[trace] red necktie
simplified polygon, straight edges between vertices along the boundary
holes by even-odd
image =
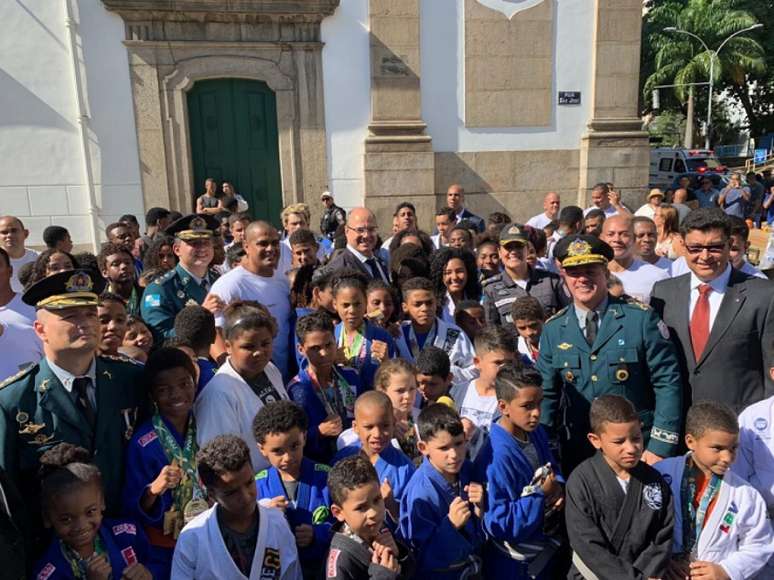
[[[713,290],[709,284],[701,284],[698,289],[699,291],[699,297],[693,311],[690,323],[690,329],[691,339],[696,362],[698,362],[704,350],[709,337],[710,329],[710,312],[709,293]]]

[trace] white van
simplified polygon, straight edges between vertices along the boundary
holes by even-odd
[[[675,181],[680,174],[693,173],[699,174],[710,173],[723,173],[728,170],[720,163],[712,150],[699,149],[667,148],[653,148],[651,152],[649,179],[649,184],[651,188],[657,187],[663,189],[673,188]]]

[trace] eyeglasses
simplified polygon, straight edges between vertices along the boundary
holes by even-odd
[[[716,244],[714,245],[686,245],[686,249],[688,253],[692,255],[696,255],[701,254],[705,249],[709,254],[717,256],[722,254],[727,248],[726,244]]]
[[[360,227],[354,228],[347,225],[346,228],[353,231],[359,235],[374,234],[378,232],[378,227],[373,226],[369,227]]]

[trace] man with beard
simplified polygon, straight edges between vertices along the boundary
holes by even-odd
[[[275,276],[280,254],[280,242],[277,230],[269,223],[262,221],[254,221],[248,227],[245,234],[244,248],[246,253],[240,265],[234,268],[220,278],[212,287],[210,296],[215,296],[222,304],[227,305],[239,300],[254,300],[265,306],[277,323],[277,332],[273,342],[272,361],[286,378],[289,371],[289,327],[291,311],[289,286],[285,276]],[[222,331],[224,323],[222,312],[218,312],[215,319],[218,335],[212,352],[220,359],[226,352]]]
[[[141,369],[116,357],[98,356],[96,352],[100,339],[100,325],[97,313],[98,296],[104,288],[104,282],[97,272],[90,270],[67,270],[45,278],[28,289],[23,298],[26,303],[36,308],[35,332],[43,344],[44,357],[37,363],[10,377],[0,385],[0,466],[18,486],[31,513],[40,514],[38,476],[40,455],[55,444],[66,442],[88,449],[101,472],[108,514],[118,514],[124,467],[124,445],[131,436],[141,398]]]
[[[217,298],[208,296],[209,291],[218,275],[209,267],[214,258],[213,235],[219,225],[217,220],[211,216],[201,216],[193,214],[179,218],[167,228],[166,234],[174,236],[173,251],[179,260],[176,267],[158,278],[146,287],[142,300],[141,309],[142,318],[150,327],[154,335],[154,343],[161,344],[165,339],[174,335],[174,322],[176,314],[188,304],[200,304],[214,313],[223,306]]]
[[[631,400],[642,422],[646,450],[641,458],[650,464],[675,453],[679,441],[682,389],[678,360],[667,329],[652,309],[639,302],[630,303],[610,295],[607,289],[608,272],[607,265],[614,257],[612,247],[593,236],[571,235],[556,244],[555,254],[561,265],[561,273],[574,302],[546,322],[541,339],[537,367],[543,377],[544,396],[541,421],[559,437],[565,474],[594,452],[585,435],[590,431],[589,412],[591,402],[602,394],[620,394]]]

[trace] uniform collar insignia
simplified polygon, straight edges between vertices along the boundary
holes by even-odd
[[[565,342],[558,345],[558,348],[562,350],[568,350],[573,347],[573,345]]]

